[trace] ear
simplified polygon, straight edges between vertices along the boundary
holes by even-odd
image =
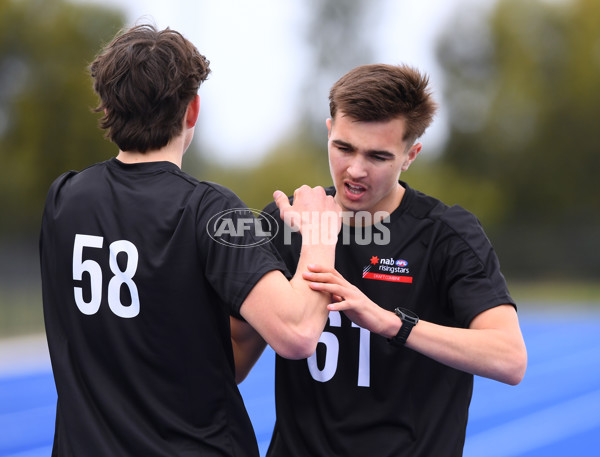
[[[331,118],[327,118],[326,123],[326,124],[328,131],[328,140],[331,135],[332,121],[332,119]]]
[[[188,105],[185,117],[186,125],[187,128],[193,128],[197,121],[199,113],[200,105],[200,99],[199,95],[195,95]]]
[[[412,163],[416,158],[422,148],[422,143],[416,143],[412,146],[411,146],[409,150],[407,151],[406,156],[401,169],[403,172],[407,170]]]

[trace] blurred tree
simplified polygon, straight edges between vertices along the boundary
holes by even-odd
[[[316,166],[314,158],[324,156],[327,164],[327,156],[326,145],[319,145],[303,136],[286,140],[269,153],[259,165],[248,168],[234,168],[205,163],[203,168],[198,170],[197,175],[201,178],[217,182],[233,190],[250,208],[261,209],[272,200],[272,194],[276,189],[284,191],[288,195],[293,194],[294,190],[304,184],[314,186],[318,185],[325,186],[332,185],[328,166]]]
[[[358,65],[372,63],[374,42],[371,31],[377,28],[378,22],[377,7],[381,0],[349,0],[342,2],[338,0],[311,0],[306,3],[308,14],[305,34],[308,54],[304,87],[302,89],[303,96],[301,109],[303,126],[308,129],[308,134],[314,137],[318,143],[327,137],[324,122],[329,113],[328,96],[331,85],[346,72]]]
[[[251,167],[221,166],[210,160],[208,152],[203,150],[201,168],[195,168],[195,174],[205,179],[216,181],[234,190],[248,206],[259,209],[271,201],[273,190],[278,189],[290,194],[302,184],[327,186],[331,184],[327,155],[327,132],[325,121],[329,114],[328,96],[330,87],[340,76],[355,66],[372,62],[374,42],[370,32],[377,27],[377,3],[381,1],[351,0],[341,2],[337,0],[311,0],[305,4],[307,18],[305,26],[307,60],[305,76],[306,82],[303,87],[298,125],[291,134],[265,156],[261,163]],[[190,166],[195,164],[190,160]]]
[[[440,41],[439,56],[448,75],[445,102],[450,110],[451,136],[443,160],[454,165],[466,174],[488,176],[501,188],[506,200],[506,216],[523,222],[555,224],[576,221],[600,222],[600,192],[595,176],[600,165],[600,136],[597,129],[600,109],[600,3],[594,0],[576,0],[557,2],[501,0],[493,13],[488,34],[482,36],[483,26],[460,19]]]
[[[0,155],[3,165],[0,169],[0,205],[3,209],[0,235],[37,232],[44,199],[49,185],[59,174],[70,169],[80,169],[94,162],[107,159],[116,152],[114,146],[103,138],[97,126],[97,117],[90,112],[97,104],[87,67],[104,42],[108,41],[124,24],[124,15],[120,12],[99,6],[74,5],[63,0],[0,0]]]
[[[567,275],[587,274],[593,276],[600,272],[600,261],[597,255],[600,241],[597,232],[600,225],[600,189],[595,178],[600,165],[600,137],[597,126],[600,115],[600,5],[597,0],[541,1],[500,0],[489,16],[473,14],[457,16],[439,40],[438,56],[446,73],[445,99],[451,124],[448,144],[442,159],[444,164],[458,170],[467,182],[489,180],[501,198],[498,221],[503,220],[507,251],[511,247],[521,266],[513,265],[521,272],[536,270],[565,275],[564,262],[556,262],[555,258],[569,258],[571,267]]]

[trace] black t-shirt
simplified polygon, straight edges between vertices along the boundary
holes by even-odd
[[[237,314],[249,291],[267,271],[286,268],[270,244],[257,244],[251,231],[236,233],[238,245],[229,245],[207,231],[207,224],[218,214],[234,218],[242,216],[231,208],[244,208],[243,203],[229,190],[216,184],[198,181],[169,162],[125,164],[113,159],[77,172],[67,172],[52,184],[47,198],[40,239],[40,252],[45,323],[58,396],[53,455],[64,457],[125,456],[240,456],[259,455],[251,424],[235,382],[228,316]]]
[[[342,312],[330,312],[329,320],[320,339],[316,353],[308,359],[295,361],[276,357],[276,423],[268,455],[272,457],[352,457],[456,457],[462,454],[474,376],[446,366],[407,348],[393,347],[382,337],[354,325]],[[485,310],[506,303],[513,304],[492,247],[476,218],[461,207],[449,207],[437,200],[412,189],[402,182],[406,192],[400,206],[392,213],[388,222],[361,229],[343,226],[336,249],[336,269],[381,307],[391,310],[399,306],[414,310],[421,319],[441,325],[466,328],[474,317]],[[281,229],[275,243],[288,267],[294,269],[298,258],[301,241],[299,235]],[[265,210],[279,219],[276,207],[270,204]]]

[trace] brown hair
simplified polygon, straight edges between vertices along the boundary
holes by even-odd
[[[189,103],[197,93],[201,83],[206,80],[210,72],[208,60],[186,39],[179,33],[168,28],[159,32],[153,25],[138,25],[117,35],[96,58],[90,66],[90,72],[94,81],[93,88],[101,100],[95,112],[105,112],[100,121],[100,127],[106,130],[106,137],[115,143],[121,150],[144,152],[164,147],[170,140],[181,132],[184,116]]]
[[[401,117],[406,120],[406,131],[403,138],[412,142],[421,136],[431,123],[437,107],[431,96],[431,92],[428,87],[429,81],[428,77],[412,67],[401,65],[372,64],[357,67],[347,73],[332,86],[329,97],[331,117],[334,121],[338,110],[347,116],[358,121],[385,121]]]

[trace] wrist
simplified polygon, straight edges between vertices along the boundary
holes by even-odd
[[[335,260],[336,246],[334,245],[311,244],[301,245],[300,255],[296,272],[303,272],[307,270],[308,265],[319,265],[326,268],[335,268]]]
[[[398,347],[404,346],[414,326],[418,324],[419,318],[414,311],[404,308],[397,307],[394,311],[396,315],[402,323],[400,329],[397,334],[393,337],[388,339],[388,342],[392,345]]]
[[[316,212],[304,213],[302,217],[302,225],[300,229],[303,245],[313,245],[335,246],[338,240],[338,236],[340,229],[340,222],[339,213],[332,211],[325,211],[323,212]]]
[[[322,230],[314,229],[312,230],[306,230],[301,232],[302,244],[304,246],[314,246],[335,247],[337,243],[338,239],[338,233],[329,233],[324,229]]]
[[[307,233],[301,234],[302,246],[323,247],[331,248],[335,248],[338,240],[338,234],[319,233],[312,230]]]
[[[384,324],[384,328],[379,334],[389,340],[397,335],[401,328],[402,322],[393,311],[386,311],[386,318]]]

